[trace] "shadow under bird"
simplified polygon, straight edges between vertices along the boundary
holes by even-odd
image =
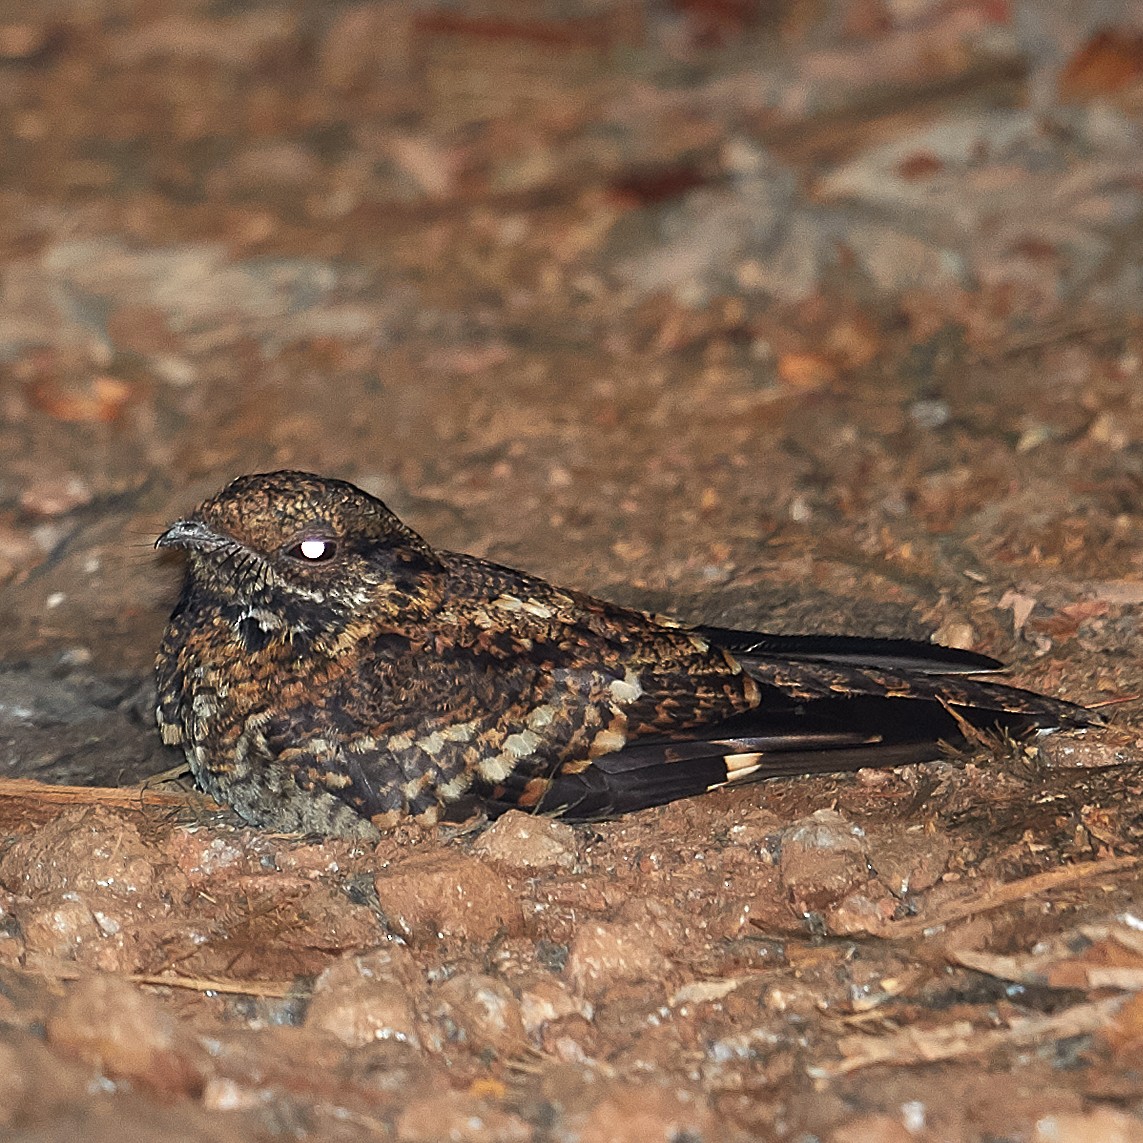
[[[724,786],[775,777],[931,760],[987,731],[1022,736],[1099,722],[1098,716],[1068,702],[970,677],[1002,666],[986,656],[919,642],[843,636],[778,635],[694,625],[618,606],[475,557],[434,549],[375,498],[347,482],[289,471],[240,477],[160,536],[157,547],[187,549],[186,581],[157,655],[158,721],[165,742],[182,746],[198,784],[253,824],[278,830],[368,838],[409,814],[429,821],[478,808],[492,815],[514,807],[582,820],[608,817]]]

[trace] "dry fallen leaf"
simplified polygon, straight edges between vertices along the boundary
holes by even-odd
[[[32,406],[60,421],[72,423],[109,423],[117,420],[132,395],[132,387],[127,383],[111,376],[100,375],[84,381],[67,384],[47,379],[38,379],[27,386],[26,393]]]

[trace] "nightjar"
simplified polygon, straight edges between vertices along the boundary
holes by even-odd
[[[929,760],[973,738],[975,729],[1019,735],[1098,722],[1097,716],[1073,704],[969,677],[1001,666],[982,655],[904,640],[766,634],[687,624],[608,603],[472,556],[434,549],[375,498],[348,483],[296,471],[242,476],[163,533],[156,546],[187,549],[186,581],[157,655],[158,721],[165,742],[182,746],[198,783],[252,824],[286,831],[370,838],[408,814],[429,820],[479,807],[492,815],[513,807],[583,819],[608,817],[727,785],[778,776]]]

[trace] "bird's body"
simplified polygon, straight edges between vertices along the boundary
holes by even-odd
[[[1082,707],[963,676],[999,666],[983,656],[904,641],[773,635],[695,627],[604,602],[474,557],[432,549],[377,500],[351,485],[299,472],[241,477],[159,538],[160,546],[183,546],[191,553],[186,583],[158,656],[159,722],[165,741],[182,745],[199,784],[254,824],[290,831],[366,837],[408,815],[433,819],[445,809],[474,802],[491,813],[514,807],[591,819],[668,801],[732,781],[932,759],[974,727],[1021,734],[1093,721]]]

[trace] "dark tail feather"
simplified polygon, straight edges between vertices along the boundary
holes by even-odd
[[[850,703],[874,703],[878,727],[926,717],[925,712],[954,709],[972,722],[981,719],[1002,724],[1020,717],[1037,729],[1075,728],[1103,723],[1099,714],[1072,703],[1018,688],[959,674],[943,675],[927,672],[908,672],[830,662],[815,662],[766,656],[748,662],[747,672],[764,687],[759,712],[764,718],[773,719],[772,703],[788,710],[793,700],[802,704],[798,709],[830,710],[839,716],[833,723],[850,729],[849,717],[861,708]]]
[[[868,767],[886,768],[934,760],[942,755],[940,743],[873,744],[863,747],[766,755],[756,763],[732,769],[734,763],[747,756],[714,755],[661,765],[625,769],[621,753],[604,758],[580,775],[557,777],[544,799],[540,811],[555,813],[570,821],[600,820],[698,795],[722,786],[748,784],[775,778],[850,771]]]
[[[583,770],[563,769],[554,775],[537,808],[573,820],[598,820],[692,796],[720,786],[754,783],[771,778],[855,770],[866,767],[888,767],[935,760],[976,744],[975,735],[1003,734],[1017,739],[1054,727],[1087,725],[1089,712],[1066,704],[1054,704],[1051,719],[1043,709],[1034,713],[969,707],[950,710],[936,701],[910,701],[867,696],[813,701],[789,712],[753,711],[729,720],[715,731],[708,728],[678,737],[641,739],[618,752],[598,758]],[[518,795],[510,778],[491,805],[494,812],[512,807]]]
[[[904,670],[938,674],[966,674],[989,673],[1004,669],[1004,664],[993,658],[974,652],[906,639],[832,635],[786,635],[702,626],[695,631],[718,647],[749,663],[751,659],[768,657],[871,667],[887,670]]]

